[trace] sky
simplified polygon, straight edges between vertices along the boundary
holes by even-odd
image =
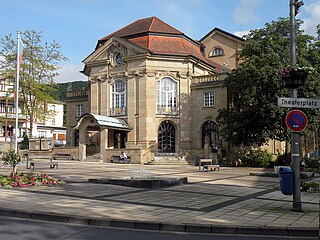
[[[155,16],[197,41],[216,27],[233,34],[241,36],[251,30],[264,27],[266,23],[276,20],[280,17],[289,17],[289,0],[117,0],[0,0],[1,17],[0,22],[0,39],[9,34],[16,36],[17,31],[34,30],[42,33],[44,43],[55,41],[62,45],[60,51],[70,60],[59,63],[60,68],[60,76],[55,79],[56,82],[66,82],[82,80],[86,80],[86,76],[80,73],[84,66],[82,62],[94,49],[99,39],[139,19]],[[315,26],[320,23],[320,0],[305,0],[297,17],[304,21],[303,29],[310,35],[315,35]]]

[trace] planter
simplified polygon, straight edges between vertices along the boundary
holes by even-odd
[[[306,79],[308,75],[308,74],[306,71],[302,70],[291,70],[288,75],[282,76],[282,79],[284,87],[292,88],[296,88],[301,86],[304,85]]]

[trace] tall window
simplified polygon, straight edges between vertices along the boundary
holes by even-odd
[[[204,107],[213,107],[215,102],[214,99],[214,92],[205,92],[204,95]]]
[[[115,82],[115,83],[111,85],[111,102],[110,115],[125,115],[126,113],[126,100],[127,96],[126,85],[125,81],[119,80]]]
[[[177,111],[177,83],[171,79],[166,77],[166,78],[161,79],[158,83],[158,95],[157,112],[161,114],[165,114],[176,113]]]
[[[210,51],[209,57],[219,56],[223,56],[224,54],[224,50],[220,47],[216,46],[218,47],[214,47],[211,52]]]
[[[83,105],[81,104],[77,105],[76,106],[76,117],[80,117],[83,113]]]

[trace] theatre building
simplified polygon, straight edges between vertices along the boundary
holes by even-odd
[[[98,155],[104,159],[109,159],[111,155],[125,150],[134,163],[143,163],[165,157],[170,161],[191,160],[197,157],[203,157],[205,146],[209,146],[207,154],[216,156],[221,159],[225,157],[228,145],[220,136],[220,127],[216,121],[219,109],[227,107],[227,90],[221,86],[228,70],[238,66],[238,55],[242,48],[243,39],[218,29],[214,29],[199,41],[194,40],[175,28],[155,17],[138,20],[98,40],[95,50],[83,61],[84,65],[83,73],[88,77],[89,88],[88,95],[89,110],[82,115],[72,130],[70,142],[79,144],[79,159],[82,160],[91,155]]]

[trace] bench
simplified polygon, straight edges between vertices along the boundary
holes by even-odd
[[[53,158],[51,158],[50,161],[50,165],[49,166],[50,168],[54,168],[58,169],[58,162],[53,162]]]
[[[33,173],[35,169],[35,163],[33,162],[29,162],[29,167],[28,165],[28,161],[27,164],[27,169],[31,169],[32,168]]]
[[[213,170],[214,172],[217,168],[218,172],[220,169],[220,165],[218,164],[213,164],[213,160],[211,159],[200,159],[199,162],[199,170],[200,172],[202,168],[202,171],[207,171],[208,173],[209,169],[211,171]]]
[[[123,162],[124,164],[124,158],[123,160],[120,156],[122,155],[120,154],[115,154],[111,156],[110,162],[113,163],[119,163]],[[131,161],[131,157],[127,155],[127,163],[130,163]]]
[[[32,168],[33,172],[35,168],[35,164],[34,160],[37,159],[44,159],[44,160],[48,159],[50,162],[49,167],[52,168],[58,168],[58,164],[57,162],[53,162],[53,157],[52,159],[51,155],[36,155],[28,154],[27,157],[27,164],[26,168],[29,169],[30,169]]]
[[[53,156],[53,160],[59,160],[57,159],[62,160],[70,160],[72,159],[71,154],[67,153],[55,153]]]

